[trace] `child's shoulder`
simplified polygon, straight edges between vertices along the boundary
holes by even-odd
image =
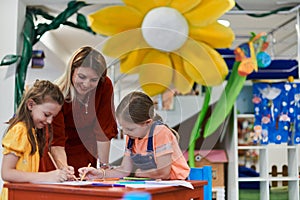
[[[167,126],[164,124],[160,124],[155,127],[155,131],[160,132],[171,132],[172,133],[168,126]]]
[[[21,152],[28,147],[28,140],[26,124],[22,122],[18,122],[10,128],[2,140],[2,145],[4,149],[4,154],[8,153],[13,152],[18,156],[20,156],[17,152]]]
[[[19,122],[17,123],[10,128],[7,133],[8,134],[12,134],[17,135],[21,134],[25,132],[27,132],[27,128],[25,123],[23,122]]]
[[[12,128],[11,126],[11,130],[21,130],[25,129],[26,131],[27,128],[25,123],[21,121],[19,122],[17,122]]]
[[[163,124],[161,125],[159,125],[157,126],[154,134],[156,134],[161,137],[170,137],[174,136],[174,135],[171,129],[167,126]]]

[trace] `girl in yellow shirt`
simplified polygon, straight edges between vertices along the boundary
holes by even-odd
[[[12,182],[32,182],[45,181],[58,182],[65,181],[72,172],[66,170],[60,170],[60,169],[48,172],[38,172],[39,166],[39,161],[44,149],[45,141],[45,131],[50,125],[55,115],[59,112],[64,101],[63,95],[58,87],[49,81],[37,80],[32,87],[25,93],[14,118],[10,120],[8,129],[2,140],[3,151],[2,168],[1,174],[3,181]],[[5,187],[2,191],[2,199],[7,199],[7,191]]]

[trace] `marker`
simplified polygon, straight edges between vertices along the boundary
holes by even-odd
[[[123,177],[124,180],[141,181],[150,180],[155,180],[155,179],[143,177]]]
[[[92,183],[92,186],[96,186],[109,187],[127,187],[125,185],[119,184],[114,184],[104,183],[98,182],[100,183]]]
[[[145,184],[145,181],[118,181],[117,183],[122,184],[126,184],[124,185],[129,184]]]

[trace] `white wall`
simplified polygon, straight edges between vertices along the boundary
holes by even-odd
[[[18,0],[2,0],[0,4],[0,11],[1,15],[0,20],[1,33],[0,42],[1,46],[0,51],[0,58],[2,59],[5,55],[10,54],[19,54],[20,44],[21,44],[20,39],[21,31],[24,20],[25,17],[20,18],[19,16],[25,16],[25,6],[23,3]],[[2,66],[0,69],[0,91],[3,96],[0,99],[1,112],[0,113],[0,130],[1,138],[7,126],[4,124],[13,114],[14,110],[13,106],[14,98],[14,80],[15,66]],[[2,160],[2,152],[0,155],[0,160]],[[2,187],[2,178],[0,181]]]
[[[63,73],[66,66],[66,62],[63,62],[63,60],[59,59],[56,54],[55,54],[42,43],[38,42],[33,48],[35,50],[43,50],[45,55],[44,63],[45,63],[44,67],[40,69],[41,68],[31,68],[31,62],[29,65],[27,70],[26,83],[26,84],[30,85],[37,79],[41,80],[43,79],[53,81],[56,79]]]

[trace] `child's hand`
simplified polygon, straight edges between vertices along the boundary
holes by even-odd
[[[46,173],[45,181],[54,182],[62,182],[68,180],[68,176],[67,171],[58,169],[58,170],[51,171]]]
[[[67,175],[67,180],[71,180],[69,181],[73,180],[77,180],[77,179],[74,174],[74,168],[71,166],[67,166],[62,169],[62,170],[66,171]]]
[[[99,170],[93,167],[84,167],[79,169],[78,168],[79,175],[81,178],[82,176],[84,180],[85,179],[89,180],[103,178],[103,175],[102,170]]]

